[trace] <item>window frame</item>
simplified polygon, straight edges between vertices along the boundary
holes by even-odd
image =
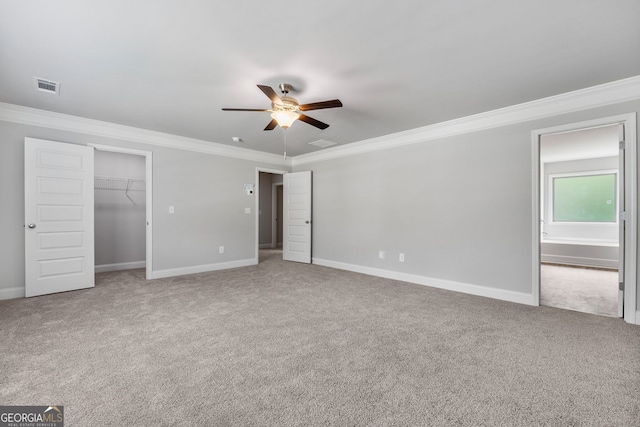
[[[598,170],[574,172],[548,174],[549,183],[548,181],[547,213],[547,217],[550,224],[572,226],[572,225],[595,226],[618,225],[619,221],[619,183],[619,169],[605,169],[603,170]],[[579,221],[555,221],[554,214],[554,197],[555,193],[554,180],[556,178],[581,177],[584,176],[607,175],[611,175],[615,175],[615,208],[614,221]]]

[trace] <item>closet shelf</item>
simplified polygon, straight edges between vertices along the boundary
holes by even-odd
[[[126,178],[115,177],[95,176],[94,179],[94,188],[98,190],[118,190],[127,192],[130,191],[145,191],[146,187],[145,180],[140,179]]]

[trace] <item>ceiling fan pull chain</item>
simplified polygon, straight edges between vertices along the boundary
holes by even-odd
[[[286,160],[286,137],[287,133],[286,132],[287,128],[283,128],[284,134],[284,150],[283,159]]]

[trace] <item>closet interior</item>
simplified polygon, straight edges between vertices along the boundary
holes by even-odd
[[[95,272],[100,272],[141,268],[146,267],[146,202],[145,157],[135,155],[96,150],[94,160],[95,249]]]

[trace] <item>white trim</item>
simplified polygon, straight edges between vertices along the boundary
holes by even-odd
[[[14,287],[10,288],[0,289],[0,300],[16,299],[21,298],[25,298],[26,293],[24,285],[23,287]]]
[[[289,173],[289,171],[273,169],[258,167],[256,167],[255,174],[255,188],[254,192],[255,200],[255,206],[254,210],[256,214],[255,217],[255,263],[258,264],[259,260],[259,217],[258,213],[260,208],[259,204],[260,172],[283,175]]]
[[[550,239],[545,236],[540,242],[544,244],[559,245],[569,245],[588,246],[611,247],[618,247],[619,245],[617,241],[613,241],[606,239],[595,239],[587,238],[589,239],[575,238],[554,238]]]
[[[614,116],[596,119],[583,122],[571,123],[532,131],[532,178],[533,198],[532,209],[533,213],[532,236],[533,247],[532,266],[532,290],[535,306],[540,304],[540,224],[541,215],[540,204],[540,164],[539,149],[541,136],[551,134],[620,123],[624,123],[626,132],[625,139],[626,143],[625,164],[624,172],[625,176],[625,185],[624,189],[626,212],[624,255],[624,268],[626,286],[624,301],[624,318],[626,322],[636,324],[637,267],[637,205],[638,201],[637,188],[637,180],[638,176],[637,159],[636,112]]]
[[[155,279],[171,277],[215,271],[250,266],[257,264],[257,261],[252,259],[241,260],[210,264],[176,268],[172,269],[158,270],[153,272],[151,279]]]
[[[542,217],[541,206],[541,174],[540,149],[540,135],[532,137],[532,173],[533,177],[532,182],[532,209],[534,213],[533,217],[532,234],[532,240],[533,244],[532,253],[532,267],[531,271],[532,283],[532,293],[533,305],[540,306],[540,291],[541,269],[541,221]]]
[[[292,159],[292,166],[296,167],[308,163],[327,160],[432,140],[524,122],[612,104],[640,99],[640,75],[625,79],[520,104],[410,130],[330,148],[321,151],[297,156]]]
[[[146,261],[139,261],[137,262],[129,262],[109,264],[99,265],[95,265],[95,273],[99,273],[115,271],[128,270],[146,268]]]
[[[479,296],[528,305],[535,305],[531,294],[529,294],[471,284],[452,281],[387,270],[363,266],[316,258],[314,256],[313,264],[359,273],[390,279],[412,283],[431,287],[453,291]]]
[[[11,122],[119,139],[141,143],[205,153],[284,166],[299,166],[308,163],[375,151],[472,132],[569,113],[596,107],[640,99],[640,75],[629,78],[515,105],[414,129],[334,147],[317,152],[300,155],[284,160],[281,155],[268,153],[201,140],[142,129],[6,103],[0,103],[0,120]]]
[[[153,181],[153,153],[149,151],[106,145],[89,143],[88,146],[93,147],[98,150],[125,154],[136,155],[145,157],[145,171],[146,223],[146,247],[145,260],[146,270],[145,274],[147,281],[151,278],[153,270]]]
[[[639,325],[640,325],[640,311],[637,311],[635,314],[635,320],[634,318],[632,322],[629,323],[633,323]]]
[[[283,159],[281,155],[269,153],[202,140],[175,135],[80,117],[5,103],[0,103],[0,119],[5,121],[80,133],[158,146],[211,154],[227,157],[288,166],[290,162]]]
[[[549,255],[541,254],[541,261],[543,262],[557,264],[585,267],[591,267],[613,269],[618,269],[619,264],[618,260],[579,257],[556,255]]]

